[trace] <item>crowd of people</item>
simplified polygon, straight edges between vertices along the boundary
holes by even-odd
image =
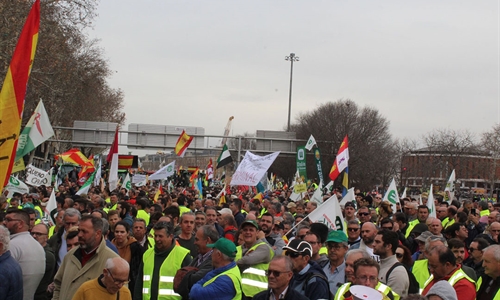
[[[306,199],[293,202],[289,197],[292,192],[283,188],[256,195],[251,190],[229,190],[223,198],[215,198],[221,189],[206,187],[201,200],[198,192],[181,186],[158,196],[157,187],[150,185],[112,191],[93,186],[87,194],[78,195],[70,182],[56,187],[57,208],[49,219],[44,212],[53,187],[41,187],[23,195],[15,193],[10,197],[0,196],[0,261],[0,299],[135,299],[267,299],[355,299],[350,287],[358,285],[369,287],[380,292],[381,299],[480,300],[500,299],[500,205],[488,201],[458,200],[447,201],[439,196],[435,198],[436,217],[430,217],[426,196],[402,198],[393,212],[392,205],[375,192],[364,193],[357,191],[355,200],[342,206],[345,230],[334,230],[321,223],[311,222],[306,216],[322,205]],[[324,200],[338,191],[325,191]]]

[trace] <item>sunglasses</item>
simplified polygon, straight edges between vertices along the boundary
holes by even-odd
[[[403,254],[399,253],[396,253],[396,257],[399,258],[403,258]]]
[[[301,254],[297,252],[289,251],[288,251],[284,254],[287,256],[291,258],[296,258],[300,256],[301,256]]]
[[[268,276],[268,278],[271,274],[275,277],[279,277],[282,273],[288,273],[286,272],[282,272],[275,270],[268,270],[266,271],[265,272],[266,276]]]
[[[296,237],[300,239],[303,240],[305,237],[305,235],[300,235]]]
[[[348,228],[348,231],[353,232],[355,232],[359,230],[359,228]]]
[[[357,213],[361,216],[367,216],[371,214],[367,212],[359,212],[361,213]]]

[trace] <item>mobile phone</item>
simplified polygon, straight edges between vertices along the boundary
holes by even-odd
[[[477,215],[476,209],[474,208],[471,209],[471,214],[476,215]]]

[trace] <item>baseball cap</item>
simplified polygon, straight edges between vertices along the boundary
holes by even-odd
[[[259,226],[257,222],[254,220],[246,220],[241,224],[240,229],[246,227],[244,226],[249,224],[253,226],[259,230]]]
[[[416,239],[417,240],[425,243],[427,239],[428,238],[433,235],[430,231],[425,231],[421,233],[421,235],[414,239]]]
[[[329,233],[326,242],[333,242],[338,243],[347,242],[348,240],[346,234],[342,231],[332,231],[330,232]]]
[[[223,214],[231,214],[232,216],[232,211],[228,208],[223,208],[219,211],[217,212],[222,215]]]
[[[346,204],[345,202],[344,208],[350,207],[355,208],[355,206],[353,202],[347,202]]]
[[[293,202],[289,202],[291,203],[288,203],[287,208],[295,208],[296,206],[297,205]]]
[[[232,258],[236,257],[236,247],[234,243],[229,240],[225,238],[219,238],[215,243],[205,245],[209,248],[214,248],[218,250],[222,253]]]
[[[307,242],[296,238],[289,242],[288,246],[283,247],[283,250],[291,251],[297,253],[299,253],[303,255],[307,255],[312,256],[312,248],[310,244]]]
[[[421,234],[426,231],[428,231],[428,226],[424,223],[420,223],[416,225],[415,225],[411,232],[415,233],[419,233]]]

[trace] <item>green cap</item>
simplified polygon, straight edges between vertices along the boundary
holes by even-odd
[[[252,225],[253,226],[259,230],[259,226],[257,222],[258,221],[252,220],[246,220],[241,224],[240,229],[241,229],[248,224]]]
[[[343,231],[333,231],[329,232],[326,242],[333,242],[338,243],[347,242],[348,240],[347,236],[346,235]]]
[[[232,258],[235,258],[236,254],[236,247],[234,243],[229,240],[225,238],[220,238],[213,244],[207,244],[206,246],[209,248],[214,248],[218,250],[222,253]]]

